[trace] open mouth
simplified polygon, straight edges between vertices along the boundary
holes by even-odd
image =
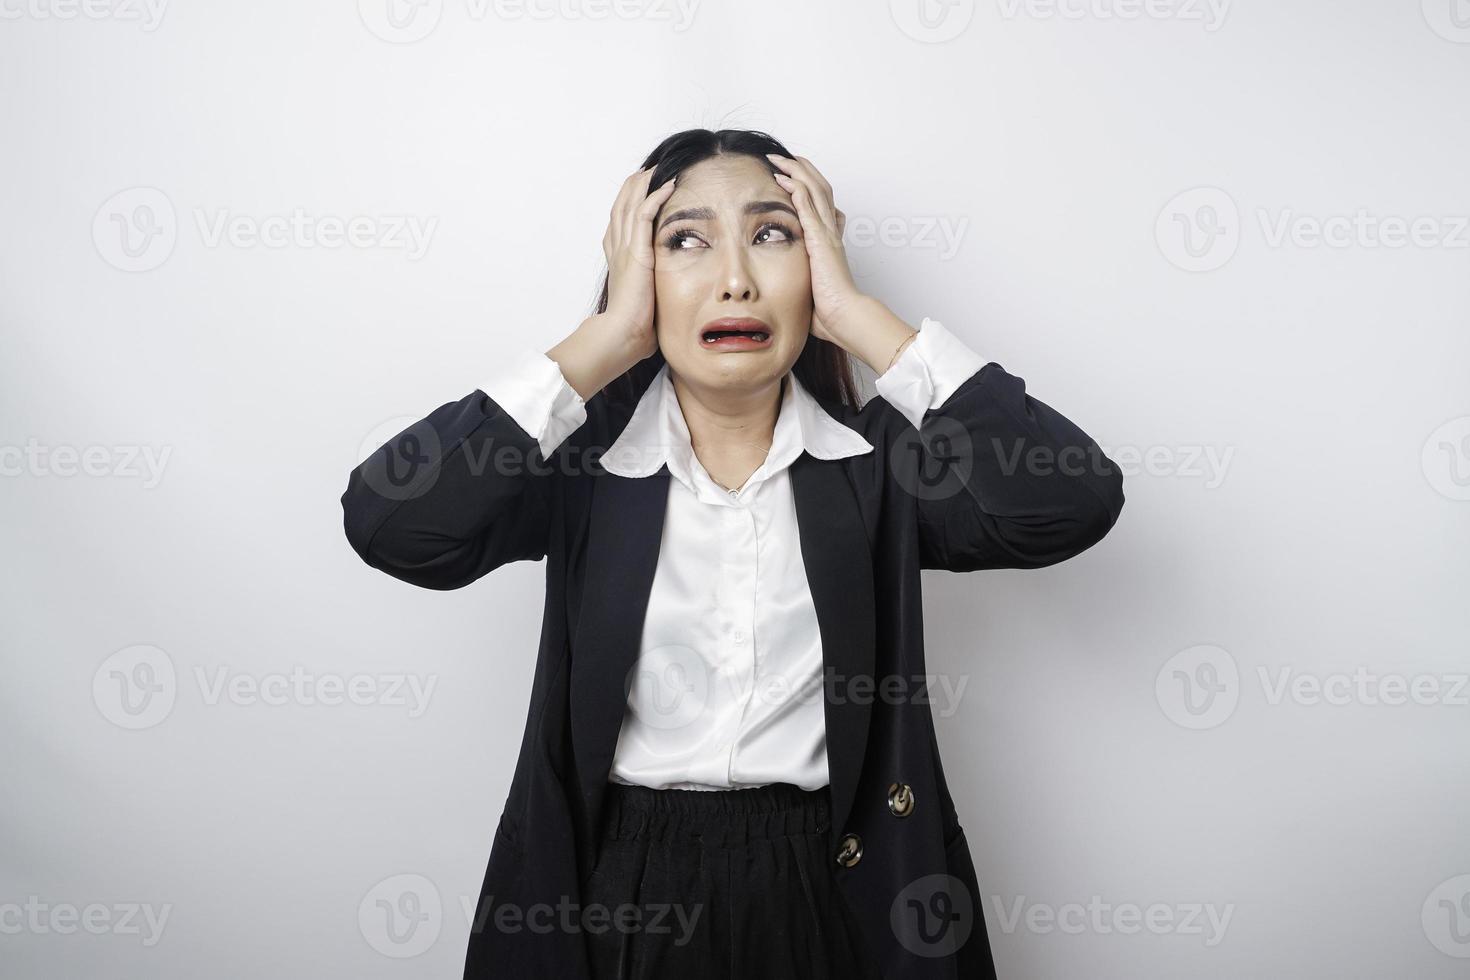
[[[770,336],[769,332],[757,330],[714,330],[703,333],[702,338],[703,343],[711,343],[722,339],[733,338],[743,338],[763,343],[768,341]]]
[[[701,334],[701,346],[708,349],[725,350],[743,350],[754,349],[769,346],[771,339],[770,329],[760,320],[742,318],[738,320],[732,318],[728,321],[715,321],[704,329]]]

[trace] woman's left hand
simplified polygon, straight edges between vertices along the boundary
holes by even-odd
[[[812,323],[812,336],[843,346],[833,330],[844,314],[862,296],[853,280],[842,241],[846,217],[835,205],[831,186],[810,161],[803,157],[790,158],[768,153],[767,158],[782,172],[774,175],[778,184],[791,195],[801,223],[803,239],[809,257],[814,308]]]

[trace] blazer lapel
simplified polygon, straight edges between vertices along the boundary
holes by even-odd
[[[875,626],[872,554],[855,492],[839,462],[819,460],[803,453],[792,465],[791,474],[803,561],[818,620],[824,659],[824,697],[831,800],[833,807],[831,837],[834,843],[845,831],[864,761],[875,680]],[[854,679],[863,679],[862,697],[853,696]]]
[[[593,482],[583,599],[573,645],[570,686],[572,742],[586,813],[598,814],[627,703],[629,676],[636,663],[646,611],[659,555],[670,477],[666,465],[648,477],[632,478],[603,472]]]

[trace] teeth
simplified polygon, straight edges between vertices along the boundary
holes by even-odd
[[[760,331],[713,331],[703,334],[703,340],[706,342],[711,342],[723,337],[749,337],[761,341],[765,341],[769,336],[768,332]]]

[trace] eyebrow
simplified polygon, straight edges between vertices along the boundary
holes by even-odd
[[[706,207],[693,207],[675,211],[663,219],[659,225],[659,229],[673,222],[678,221],[712,220],[715,216],[713,209]],[[778,211],[784,211],[795,217],[800,218],[790,205],[779,201],[750,201],[741,209],[745,215],[754,215]]]

